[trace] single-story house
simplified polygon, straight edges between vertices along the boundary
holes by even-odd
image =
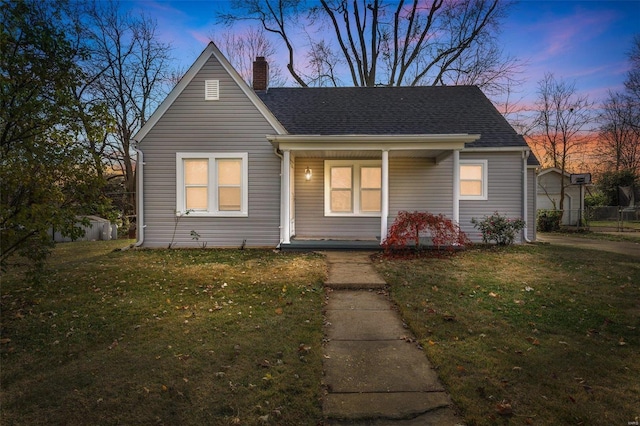
[[[517,241],[535,239],[536,185],[537,160],[522,137],[517,134],[477,86],[415,87],[268,88],[268,62],[259,57],[254,64],[253,88],[247,85],[215,45],[211,42],[134,138],[139,157],[138,178],[138,245],[148,247],[194,247],[206,241],[208,247],[277,247],[281,249],[320,246],[377,247],[383,241],[399,210],[439,212],[457,222],[473,241],[482,239],[470,220],[495,212],[524,219],[528,224]]]
[[[563,208],[563,214],[561,224],[567,226],[575,226],[579,224],[581,213],[584,209],[584,186],[571,184],[571,174],[565,171],[563,175],[561,168],[550,167],[540,171],[538,175],[537,198],[537,207],[541,210],[559,210],[562,185],[565,189]]]

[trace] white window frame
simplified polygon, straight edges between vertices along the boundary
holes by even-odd
[[[360,207],[361,185],[360,183],[361,175],[360,171],[361,167],[378,167],[382,168],[382,164],[381,160],[324,160],[324,215],[335,217],[381,217],[381,212],[361,212]],[[331,212],[331,167],[352,167],[352,212]]]
[[[185,215],[203,217],[248,217],[248,153],[201,153],[178,152],[176,155],[176,215],[180,216]],[[217,160],[221,159],[237,159],[241,160],[241,205],[239,211],[218,210]],[[209,161],[208,170],[208,208],[205,210],[191,210],[187,212],[186,205],[186,196],[184,176],[184,160],[189,160],[192,159],[206,159]]]
[[[459,165],[460,169],[464,166],[481,166],[482,172],[482,183],[481,181],[482,195],[463,195],[460,187],[460,200],[488,200],[488,160],[459,160]],[[459,171],[459,176],[463,175],[462,174],[462,170]],[[462,181],[461,177],[458,185],[460,186]]]

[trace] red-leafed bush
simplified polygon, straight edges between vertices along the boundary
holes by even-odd
[[[416,212],[400,211],[382,244],[386,251],[405,249],[411,246],[418,250],[424,246],[421,243],[421,238],[430,237],[434,247],[440,249],[447,249],[452,250],[456,248],[460,248],[471,244],[471,242],[464,232],[460,230],[459,225],[447,218],[442,214],[435,215],[428,212]]]

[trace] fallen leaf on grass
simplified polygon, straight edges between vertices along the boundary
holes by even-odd
[[[310,352],[311,348],[311,346],[303,344],[300,344],[298,350],[298,352],[306,353]]]
[[[493,292],[491,292],[490,291],[489,296],[495,298],[499,297],[499,295]]]
[[[498,414],[505,416],[511,415],[513,414],[513,410],[511,405],[508,401],[504,400],[503,401],[497,404],[496,406],[496,410]]]
[[[9,338],[3,338],[1,339],[0,340],[0,344],[7,344],[11,342],[11,339]]]
[[[283,309],[280,307],[275,309],[275,313],[278,315],[282,315],[283,313]]]
[[[535,345],[540,345],[540,343],[538,339],[531,337],[527,337],[526,340],[532,344]]]

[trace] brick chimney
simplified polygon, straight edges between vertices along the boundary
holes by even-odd
[[[253,63],[253,89],[256,91],[262,91],[267,90],[268,86],[268,62],[266,61],[264,56],[258,56]]]

